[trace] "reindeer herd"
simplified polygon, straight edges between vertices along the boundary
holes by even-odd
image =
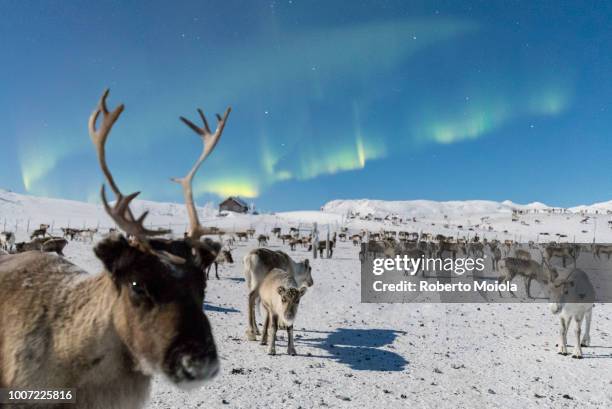
[[[182,187],[189,223],[189,231],[180,239],[168,237],[169,231],[147,229],[144,224],[147,212],[137,217],[129,207],[139,192],[123,195],[106,163],[106,143],[111,130],[123,111],[123,104],[110,111],[107,106],[108,89],[89,118],[89,132],[103,176],[115,197],[114,205],[108,202],[105,184],[100,192],[104,209],[122,232],[112,231],[95,244],[93,251],[103,266],[101,273],[90,275],[60,255],[70,239],[92,242],[98,230],[63,228],[63,237],[50,236],[49,225],[42,225],[32,233],[30,242],[15,243],[15,235],[8,232],[0,233],[0,245],[7,254],[0,256],[0,388],[77,388],[77,408],[141,407],[147,399],[153,374],[161,374],[180,387],[192,387],[213,377],[219,370],[219,359],[211,325],[202,308],[212,266],[218,279],[218,264],[234,263],[231,251],[237,242],[255,239],[255,229],[237,232],[218,243],[205,236],[223,234],[217,229],[204,227],[199,220],[192,194],[193,177],[218,143],[228,119],[230,108],[217,117],[217,128],[212,131],[203,112],[198,109],[202,127],[185,118],[179,118],[202,139],[203,151],[185,177],[172,179]],[[410,251],[411,256],[448,254],[452,256],[492,254],[493,269],[501,272],[499,281],[510,281],[519,275],[525,279],[528,294],[532,279],[549,287],[553,312],[559,314],[561,323],[560,353],[567,354],[566,339],[570,322],[574,320],[578,342],[573,354],[577,359],[582,356],[580,345],[588,345],[594,291],[586,273],[576,268],[564,275],[549,262],[554,258],[576,262],[579,249],[574,245],[550,244],[543,249],[541,263],[531,260],[531,253],[510,242],[453,239],[424,233],[363,231],[351,235],[344,229],[327,240],[317,240],[311,235],[300,236],[299,230],[292,227],[286,235],[277,227],[270,234],[293,251],[298,247],[331,257],[338,242],[351,241],[356,247],[367,241],[366,249],[392,257],[400,251]],[[247,253],[243,260],[247,291],[246,338],[268,346],[268,354],[276,355],[276,336],[279,328],[288,331],[288,355],[296,355],[293,327],[301,300],[314,284],[310,260],[296,261],[284,251],[269,249],[270,236],[262,234],[256,237],[258,247]],[[593,257],[612,256],[612,246],[593,246]],[[261,334],[254,316],[257,304],[264,309],[264,324]],[[582,320],[586,322],[584,337],[580,338]]]

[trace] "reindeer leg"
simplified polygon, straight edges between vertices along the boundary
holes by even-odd
[[[582,339],[581,346],[585,346],[586,347],[590,346],[590,330],[592,313],[592,309],[590,309],[586,312],[585,317],[585,331],[584,335]]]
[[[216,279],[220,280],[218,273],[218,264],[215,260],[214,264],[215,268],[215,273]]]
[[[276,353],[275,349],[276,335],[278,328],[278,315],[272,315],[272,323],[271,321],[272,326],[271,330],[270,343],[268,351],[269,356],[270,355],[275,355]]]
[[[288,342],[288,347],[287,352],[288,354],[293,356],[297,355],[294,345],[293,329],[293,325],[292,325],[288,327],[287,326]]]
[[[581,340],[581,331],[582,319],[575,317],[575,331],[576,341],[573,354],[572,353],[572,358],[581,359],[582,359]]]
[[[531,282],[533,278],[534,277],[530,277],[526,279],[525,283],[527,296],[528,298],[532,298],[530,294],[530,288]]]
[[[562,316],[560,319],[560,341],[558,353],[562,355],[567,355],[567,332],[569,325],[569,319],[566,321]]]
[[[268,337],[268,330],[270,323],[270,318],[271,314],[269,310],[266,308],[266,316],[261,340],[260,344],[263,345],[267,345]]]
[[[251,341],[256,341],[256,331],[255,308],[255,301],[257,297],[257,290],[254,290],[249,293],[248,302],[248,328],[246,332],[247,339]]]

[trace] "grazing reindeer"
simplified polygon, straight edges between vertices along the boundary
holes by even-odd
[[[296,317],[301,297],[305,294],[307,287],[303,286],[299,287],[293,275],[281,269],[275,268],[264,278],[259,288],[258,294],[262,304],[266,311],[266,316],[261,341],[261,345],[266,345],[268,341],[268,331],[270,330],[268,354],[272,355],[276,355],[275,344],[277,331],[280,325],[286,327],[288,339],[287,355],[296,355],[293,336],[293,324]]]
[[[203,130],[183,119],[204,141],[203,153],[187,176],[178,180],[183,186],[191,227],[189,237],[179,240],[159,239],[154,237],[167,231],[148,230],[144,225],[146,213],[136,219],[129,206],[138,193],[123,196],[106,164],[105,143],[113,125],[123,111],[123,104],[111,112],[106,107],[107,89],[89,120],[89,132],[96,149],[101,169],[116,198],[114,207],[108,203],[104,187],[100,190],[105,211],[122,230],[133,238],[130,243],[123,235],[105,238],[95,246],[94,252],[105,270],[92,276],[63,258],[44,253],[32,252],[0,257],[0,347],[0,388],[77,388],[75,409],[94,408],[141,408],[148,397],[152,374],[160,373],[179,386],[195,385],[214,376],[219,370],[219,361],[210,325],[202,309],[205,282],[201,272],[212,263],[216,255],[200,237],[206,232],[199,223],[191,191],[191,181],[198,168],[215,146],[222,132],[229,113],[229,108],[213,134],[205,121]],[[95,123],[102,114],[99,129]]]
[[[567,334],[571,321],[576,321],[574,326],[576,339],[572,358],[582,359],[582,351],[581,346],[590,346],[590,332],[593,304],[595,300],[595,291],[586,273],[582,270],[578,269],[573,269],[566,278],[553,282],[549,285],[550,305],[552,313],[559,316],[560,320],[560,340],[558,353],[562,355],[567,355]],[[583,319],[585,322],[585,330],[584,335],[581,340],[581,328]],[[556,268],[550,267],[547,263],[547,268],[555,271],[552,275],[558,275]]]
[[[254,231],[256,230],[251,228],[247,230],[246,229],[246,233],[250,236],[248,237],[253,238],[256,231]]]
[[[258,245],[261,246],[259,247],[268,245],[268,236],[261,234],[258,237]]]
[[[218,254],[213,263],[215,268],[215,275],[217,279],[220,279],[218,273],[218,265],[227,263],[232,265],[234,262],[231,252],[231,250],[221,250]],[[206,274],[206,279],[210,278],[209,277],[210,271],[212,267],[212,263],[207,269]]]
[[[15,234],[11,232],[5,232],[7,231],[0,233],[0,249],[4,250],[8,252],[11,252],[15,244]]]
[[[276,235],[277,238],[280,238],[281,234],[281,229],[280,227],[276,227],[271,230],[271,234]]]
[[[305,285],[309,287],[314,284],[311,272],[311,268],[308,258],[301,262],[296,262],[288,255],[281,251],[275,251],[263,248],[251,250],[244,258],[244,272],[249,293],[248,298],[248,328],[246,332],[247,339],[254,341],[259,333],[256,322],[255,315],[255,304],[259,296],[258,294],[259,288],[264,279],[274,268],[278,268],[292,274],[299,286]]]
[[[39,237],[37,236],[45,237],[47,233],[47,231],[50,226],[47,224],[40,224],[39,228],[34,230],[30,237],[30,239],[33,239]]]

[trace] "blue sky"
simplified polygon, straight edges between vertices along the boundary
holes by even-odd
[[[413,199],[485,199],[523,202],[538,201],[565,206],[611,199],[612,59],[612,2],[333,1],[329,0],[136,2],[10,1],[0,2],[0,142],[0,187],[30,194],[97,201],[101,177],[87,132],[87,119],[105,86],[111,88],[110,104],[126,103],[126,109],[108,141],[109,163],[123,191],[142,190],[142,198],[181,202],[181,189],[168,178],[184,175],[200,152],[200,140],[177,119],[181,114],[196,120],[199,106],[211,117],[231,105],[233,109],[223,138],[194,181],[199,202],[238,194],[262,210],[315,209],[328,200],[340,198]]]

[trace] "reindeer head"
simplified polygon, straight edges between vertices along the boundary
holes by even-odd
[[[229,112],[229,107],[223,118],[218,116],[219,124],[214,134],[210,130],[203,113],[198,110],[204,122],[204,128],[198,128],[186,119],[180,118],[201,136],[204,142],[204,150],[195,165],[185,178],[175,180],[183,186],[186,204],[190,221],[190,232],[180,240],[154,238],[170,232],[166,230],[151,230],[143,227],[147,212],[136,218],[130,208],[131,201],[136,198],[139,192],[124,196],[119,189],[106,163],[105,143],[111,129],[123,110],[123,104],[111,112],[107,109],[106,100],[108,93],[107,89],[89,120],[89,132],[96,149],[100,166],[110,187],[116,197],[116,202],[112,208],[107,200],[104,185],[101,191],[103,205],[108,214],[130,239],[126,239],[123,235],[116,235],[99,242],[94,251],[97,257],[102,261],[116,288],[118,301],[114,304],[112,314],[114,327],[138,369],[146,374],[162,373],[178,385],[188,385],[193,382],[209,379],[218,372],[219,362],[210,324],[203,311],[203,302],[206,284],[203,272],[216,258],[221,246],[209,240],[199,240],[206,232],[199,222],[191,191],[192,178],[201,164],[214,148],[222,132]],[[102,113],[101,127],[96,128],[96,121]]]
[[[299,303],[301,298],[306,292],[307,288],[303,286],[298,289],[290,287],[291,288],[286,288],[280,285],[277,289],[278,294],[281,296],[281,305],[282,313],[281,315],[283,320],[287,326],[291,326],[297,314]]]
[[[309,287],[313,286],[314,282],[311,272],[312,272],[312,269],[308,259],[305,259],[304,261],[297,263],[295,267],[296,281],[299,283],[305,283]]]

